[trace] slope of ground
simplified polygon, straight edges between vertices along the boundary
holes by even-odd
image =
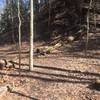
[[[28,43],[23,42],[22,47],[22,66],[21,75],[19,78],[18,61],[18,52],[15,48],[15,45],[9,45],[1,46],[0,49],[0,59],[4,58],[15,61],[15,67],[17,68],[12,68],[8,70],[5,69],[0,71],[0,78],[4,80],[1,84],[5,84],[8,83],[12,85],[14,84],[14,87],[12,93],[8,92],[0,100],[99,100],[100,98],[100,92],[97,90],[93,89],[91,85],[95,80],[100,78],[100,42],[99,40],[100,38],[98,33],[95,37],[95,38],[91,36],[91,40],[89,42],[88,55],[87,59],[84,55],[84,41],[72,43],[72,45],[66,45],[66,47],[61,47],[60,49],[61,53],[53,54],[48,54],[44,56],[34,57],[34,69],[31,73],[27,70],[29,66],[28,64],[29,62],[28,57],[29,59],[28,47],[29,47]],[[34,48],[38,47],[43,46],[42,43],[34,43]]]

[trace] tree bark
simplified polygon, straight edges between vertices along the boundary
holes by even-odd
[[[33,16],[34,18],[33,11],[33,0],[30,0],[30,12],[31,10],[30,15],[31,19],[30,20],[30,55],[29,62],[31,72],[33,69],[33,29],[34,31],[33,26],[34,26],[33,23]]]
[[[20,75],[21,63],[21,23],[20,10],[20,0],[18,0],[18,12],[19,24],[19,30],[18,28],[19,34],[19,73]]]
[[[93,0],[90,0],[89,6],[87,14],[87,29],[86,42],[85,51],[85,55],[87,58],[87,53],[88,47],[89,35],[90,25],[89,21],[90,23],[89,17],[90,19],[90,10],[92,6]]]

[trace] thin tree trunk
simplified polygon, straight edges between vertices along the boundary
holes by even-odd
[[[11,0],[11,13],[12,25],[12,40],[14,44],[16,44],[14,31],[14,22],[13,9],[13,0]]]
[[[95,0],[94,2],[94,14],[93,12],[94,16],[94,32],[96,35],[96,13],[95,9],[96,11]]]
[[[89,22],[90,12],[90,8],[91,10],[93,0],[91,0],[89,6],[87,14],[87,34],[86,39],[85,52],[85,56],[87,57],[88,44],[89,38],[89,32],[90,26]]]
[[[21,63],[21,23],[20,10],[20,0],[18,0],[18,12],[19,24],[19,31],[18,29],[19,33],[19,73],[20,75]]]
[[[30,67],[29,67],[32,72],[33,69],[33,29],[34,31],[33,26],[34,26],[33,23],[33,15],[34,17],[33,12],[33,0],[30,0],[30,12],[31,10],[30,15],[31,19],[30,20],[30,54],[29,63]]]
[[[96,5],[94,0],[94,34],[96,34],[97,28],[97,23],[96,16],[97,18],[96,11]],[[97,38],[95,42],[96,44],[97,42]]]
[[[50,26],[51,18],[51,7],[50,0],[47,2],[49,2],[48,6],[49,4],[49,11],[48,9],[49,13],[48,24],[48,28]]]

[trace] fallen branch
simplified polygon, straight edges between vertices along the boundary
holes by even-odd
[[[4,68],[14,68],[15,67],[13,63],[11,62],[13,61],[9,61],[5,59],[0,59],[0,69],[2,70]]]

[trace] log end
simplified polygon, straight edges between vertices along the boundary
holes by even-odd
[[[5,59],[0,59],[0,67],[1,71],[5,66],[6,68],[7,62]]]

